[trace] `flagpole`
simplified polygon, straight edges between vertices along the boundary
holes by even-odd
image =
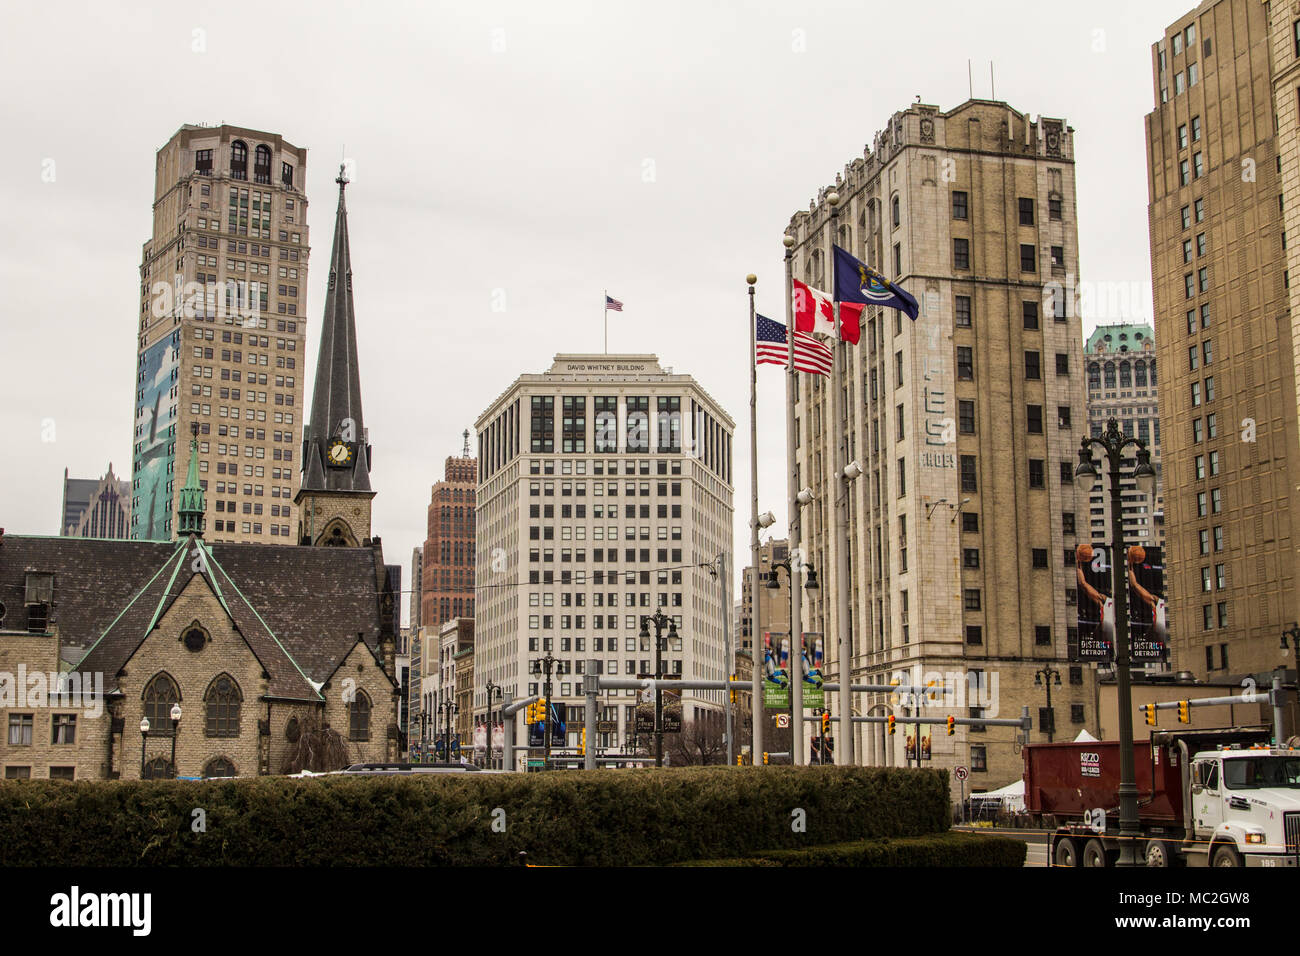
[[[608,297],[607,290],[604,290],[604,295],[603,299],[604,303],[604,354],[608,355]]]
[[[831,221],[832,244],[829,255],[834,321],[834,344],[832,378],[831,418],[837,439],[834,467],[835,473],[831,536],[836,570],[836,599],[835,628],[838,639],[838,676],[841,689],[838,695],[840,707],[840,763],[851,766],[855,761],[852,716],[852,643],[849,623],[851,591],[849,584],[849,557],[847,539],[847,513],[851,482],[846,472],[848,461],[848,430],[842,424],[842,386],[847,356],[841,333],[841,306],[836,288],[834,247],[838,236],[838,193],[831,193],[828,199],[831,205]]]
[[[789,677],[791,701],[792,762],[803,766],[802,660],[801,647],[795,642],[802,639],[801,591],[803,568],[806,563],[800,548],[801,524],[796,446],[796,425],[795,414],[797,385],[794,343],[795,322],[793,311],[793,250],[795,238],[787,234],[783,240],[786,249],[785,264],[786,335],[788,346],[787,379],[787,477],[789,514],[788,521],[790,602],[790,660]]]
[[[752,723],[751,764],[757,764],[763,749],[764,725],[764,705],[762,697],[762,670],[764,662],[759,658],[757,637],[761,632],[760,554],[757,431],[757,368],[755,290],[756,276],[750,273],[746,278],[749,288],[749,330],[751,350],[750,361],[751,470],[751,550],[750,591],[751,601],[750,644],[752,661],[751,716]]]

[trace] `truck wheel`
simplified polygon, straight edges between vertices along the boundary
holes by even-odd
[[[1101,840],[1094,838],[1088,840],[1084,847],[1082,855],[1082,866],[1091,868],[1104,867],[1109,865],[1105,848]]]
[[[1165,840],[1151,839],[1146,845],[1144,854],[1146,867],[1169,867],[1173,865],[1170,845]]]
[[[1056,842],[1053,854],[1053,866],[1076,868],[1079,864],[1077,845],[1072,837],[1061,837]]]
[[[1213,849],[1211,861],[1212,867],[1240,867],[1242,863],[1239,855],[1233,846],[1226,844],[1221,844]]]

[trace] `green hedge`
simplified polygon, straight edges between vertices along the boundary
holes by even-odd
[[[579,771],[526,774],[291,779],[280,777],[201,782],[163,781],[74,782],[0,781],[0,865],[160,866],[249,865],[497,865],[517,863],[522,850],[530,863],[553,865],[640,865],[750,855],[760,850],[942,832],[949,826],[948,780],[945,771],[847,767],[716,767],[708,768]],[[793,833],[791,811],[798,807],[806,813],[806,833]],[[206,832],[192,832],[193,809],[206,811]],[[505,810],[505,833],[492,831],[494,808]]]
[[[739,858],[693,861],[675,864],[679,866],[740,867],[1023,867],[1028,847],[1025,842],[1011,838],[950,832],[941,834],[899,839],[883,839],[804,848],[767,851],[759,855]]]

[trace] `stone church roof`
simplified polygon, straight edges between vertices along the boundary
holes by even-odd
[[[55,575],[48,620],[58,628],[67,659],[81,670],[103,671],[106,688],[112,689],[115,676],[195,574],[202,575],[270,677],[270,695],[295,699],[320,700],[314,685],[327,681],[360,638],[379,660],[382,600],[397,597],[382,594],[384,571],[379,547],[327,548],[236,543],[210,544],[192,536],[174,543],[7,536],[0,537],[0,601],[5,609],[0,630],[27,630],[25,593],[28,571]],[[196,561],[200,548],[205,560]]]

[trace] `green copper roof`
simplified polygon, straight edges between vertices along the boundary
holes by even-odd
[[[198,445],[196,437],[191,439],[190,456],[186,483],[179,493],[178,502],[179,523],[178,536],[192,535],[201,536],[203,532],[205,506],[204,495],[198,479]]]
[[[1085,342],[1085,353],[1090,354],[1103,350],[1112,351],[1121,351],[1126,345],[1129,352],[1142,352],[1149,342],[1154,349],[1154,331],[1150,325],[1139,323],[1121,323],[1098,326]]]

